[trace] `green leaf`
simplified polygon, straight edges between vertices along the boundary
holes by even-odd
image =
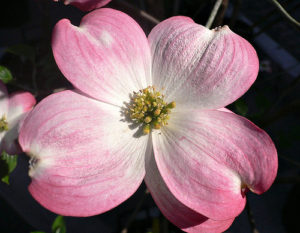
[[[63,216],[57,216],[52,225],[52,233],[66,233],[66,228]]]
[[[248,107],[245,102],[241,99],[238,99],[234,104],[236,110],[238,114],[243,115],[241,116],[246,116],[248,112]]]
[[[7,48],[7,52],[8,52],[21,57],[22,60],[28,59],[33,62],[35,61],[35,51],[34,47],[24,44],[16,44],[18,45],[9,46],[11,47]]]
[[[9,184],[9,177],[11,173],[12,173],[15,168],[17,164],[17,155],[10,155],[5,152],[2,152],[0,162],[0,175],[1,181],[7,184]]]
[[[4,83],[6,84],[12,81],[13,79],[11,72],[5,67],[4,66],[0,66],[0,80]]]

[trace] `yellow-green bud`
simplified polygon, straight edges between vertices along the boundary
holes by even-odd
[[[144,126],[143,129],[143,133],[145,134],[149,134],[150,132],[150,125],[148,124]]]
[[[176,107],[176,103],[174,101],[170,103],[167,105],[167,107],[172,109]]]
[[[149,116],[147,116],[144,120],[145,123],[150,123],[152,120],[153,119]]]
[[[161,110],[160,109],[156,109],[154,112],[155,117],[156,116],[159,116],[161,112]]]
[[[157,122],[154,122],[153,125],[154,129],[160,129],[161,128],[161,124]]]
[[[5,116],[1,116],[3,117],[0,119],[0,132],[7,131],[8,131],[8,123]]]
[[[170,114],[172,109],[176,106],[175,102],[166,103],[163,99],[164,99],[164,95],[155,90],[154,86],[150,86],[137,92],[133,92],[133,94],[131,98],[131,102],[127,105],[127,109],[124,111],[135,123],[142,124],[143,134],[149,134],[152,129],[159,129],[163,126],[166,125],[169,118],[169,112]]]

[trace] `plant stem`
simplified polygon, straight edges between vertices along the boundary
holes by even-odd
[[[269,0],[270,2],[274,4],[274,5],[287,20],[291,23],[296,26],[297,29],[300,29],[300,22],[299,22],[290,15],[282,6],[277,0]]]
[[[287,161],[295,166],[299,167],[300,169],[300,163],[291,159],[287,157],[282,155],[278,155],[279,157]]]
[[[219,9],[223,0],[216,0],[216,1],[211,13],[205,26],[209,29],[210,29]]]
[[[226,11],[228,7],[229,1],[230,0],[223,0],[213,23],[213,27],[217,27],[223,25],[223,22]]]
[[[287,177],[277,177],[275,181],[275,183],[280,184],[300,184],[300,177],[298,176],[291,176]]]
[[[257,230],[253,215],[253,214],[250,207],[249,201],[247,201],[246,204],[246,208],[249,222],[253,233],[259,233],[259,231]]]
[[[232,28],[234,26],[239,14],[241,6],[241,0],[235,0],[233,10],[233,14],[232,12],[231,18],[229,23],[229,27]]]

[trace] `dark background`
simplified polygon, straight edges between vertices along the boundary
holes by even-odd
[[[260,72],[257,80],[247,93],[228,107],[235,112],[245,116],[267,132],[275,142],[279,157],[279,169],[277,179],[269,191],[259,196],[251,193],[247,194],[248,204],[244,211],[237,218],[227,232],[244,233],[258,232],[263,233],[300,233],[300,178],[299,174],[300,114],[300,36],[299,29],[283,17],[269,0],[224,0],[215,20],[213,27],[225,24],[229,25],[231,29],[251,42],[257,51],[260,61]],[[72,6],[67,6],[47,0],[22,0],[17,1],[2,1],[0,19],[0,64],[9,68],[13,75],[15,81],[8,85],[9,92],[17,90],[29,90],[40,100],[57,89],[71,87],[55,65],[50,45],[51,31],[56,22],[62,18],[70,18],[73,24],[78,25],[84,13]],[[149,194],[144,194],[146,186],[142,185],[135,195],[118,207],[102,215],[86,218],[65,217],[67,233],[91,233],[98,232],[102,233],[119,232],[126,227],[129,233],[160,232],[181,232],[177,228],[167,221],[157,208]],[[30,180],[28,176],[28,158],[23,153],[19,158],[17,167],[11,176],[11,185],[0,183],[0,233],[25,233],[37,230],[51,232],[51,226],[56,215],[46,210],[31,198],[27,190]],[[194,19],[197,23],[205,25],[215,1],[205,0],[114,0],[107,6],[124,11],[136,19],[147,34],[157,22],[174,15],[186,15]],[[300,0],[281,0],[280,2],[295,19],[300,20]],[[152,18],[141,14],[141,10],[147,12]],[[138,214],[132,215],[136,209]]]

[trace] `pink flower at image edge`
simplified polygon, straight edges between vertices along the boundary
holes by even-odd
[[[112,0],[62,0],[66,6],[67,5],[69,4],[74,6],[78,8],[83,11],[90,11],[95,9],[98,8],[102,7],[110,2]],[[57,2],[60,0],[53,0]]]
[[[18,136],[20,124],[29,111],[32,109],[36,102],[32,94],[28,92],[15,92],[8,96],[7,90],[4,84],[0,80],[0,120],[1,124],[0,129],[0,155],[4,151],[12,155],[17,154],[22,152],[17,140],[18,140]],[[4,124],[6,124],[6,129],[4,129]]]
[[[144,179],[148,189],[160,210],[171,222],[186,232],[224,232],[245,207],[246,199],[244,191],[248,190],[260,194],[269,189],[276,176],[278,163],[276,149],[270,137],[262,130],[246,119],[231,112],[223,107],[233,102],[245,93],[256,79],[258,71],[258,60],[255,50],[246,40],[232,32],[227,26],[220,29],[210,30],[193,22],[190,18],[181,16],[169,18],[156,26],[147,38],[138,24],[126,14],[112,9],[99,9],[88,14],[83,18],[79,27],[73,26],[67,18],[58,22],[53,31],[52,47],[56,63],[66,78],[76,87],[77,91],[65,91],[52,95],[41,101],[25,120],[21,130],[19,140],[23,150],[36,161],[30,171],[32,179],[29,190],[33,197],[46,208],[58,214],[74,216],[89,216],[106,212],[128,199],[137,189]],[[135,92],[142,93],[148,86],[152,86],[162,93],[166,103],[176,102],[176,107],[171,111],[168,124],[145,135],[122,114],[130,102],[130,96]]]

